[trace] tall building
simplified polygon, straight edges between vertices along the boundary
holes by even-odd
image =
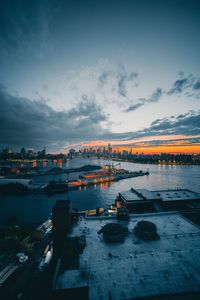
[[[71,223],[70,205],[70,201],[66,200],[58,200],[54,206],[52,210],[52,223],[53,227],[52,230],[53,238],[54,256],[57,257],[61,255],[61,251],[63,247],[64,241],[66,235],[69,230]]]
[[[21,148],[20,153],[22,158],[25,158],[27,153],[25,148],[23,148],[25,147]]]
[[[45,158],[46,154],[46,148],[44,147],[45,148],[41,151],[38,151],[37,156],[38,154],[38,158],[42,158],[40,159]]]
[[[2,150],[2,154],[6,157],[12,154],[12,150],[10,148],[6,148]]]
[[[45,156],[46,154],[46,147],[44,147],[44,149],[42,151],[42,155]]]
[[[73,158],[74,157],[76,153],[75,149],[70,149],[69,152],[69,158]]]
[[[110,142],[108,145],[108,153],[111,154],[112,152],[112,148]]]

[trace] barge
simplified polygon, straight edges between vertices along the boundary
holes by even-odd
[[[66,192],[69,190],[73,190],[82,187],[93,185],[104,183],[113,182],[125,179],[141,176],[147,176],[149,175],[149,171],[145,172],[141,171],[130,172],[126,170],[122,169],[117,169],[113,167],[106,170],[103,166],[103,169],[98,172],[92,172],[81,175],[78,180],[69,180],[57,182],[51,182],[43,188],[46,193],[52,194]]]
[[[149,175],[149,171],[145,172],[141,171],[137,172],[130,172],[126,170],[122,169],[114,169],[114,171],[109,171],[107,172],[103,170],[103,171],[89,173],[79,176],[78,180],[69,181],[65,181],[67,182],[69,190],[71,188],[97,184],[101,183],[112,182],[139,176]]]

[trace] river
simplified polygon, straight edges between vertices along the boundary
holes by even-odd
[[[130,171],[136,171],[141,170],[145,171],[149,169],[151,175],[126,179],[116,182],[102,184],[68,192],[64,194],[59,194],[51,196],[39,195],[15,196],[0,196],[0,224],[3,224],[9,216],[14,215],[17,217],[20,223],[38,223],[42,222],[49,217],[52,207],[57,200],[62,199],[70,199],[72,208],[77,208],[80,210],[92,209],[98,207],[104,207],[114,202],[118,193],[130,189],[131,187],[138,188],[146,188],[152,190],[167,189],[182,188],[186,188],[200,193],[200,166],[173,166],[138,164],[127,162],[121,162],[121,167]],[[119,162],[104,160],[100,160],[93,158],[76,158],[71,160],[63,165],[64,168],[74,168],[89,164],[98,165],[103,165],[107,163],[116,165]],[[67,179],[67,174],[60,174],[62,175],[38,176],[33,180],[37,183],[45,183],[51,180]],[[80,173],[70,173],[69,179],[77,179]]]

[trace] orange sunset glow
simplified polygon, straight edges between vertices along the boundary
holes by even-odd
[[[178,135],[162,135],[160,136],[152,136],[136,138],[131,140],[119,141],[105,141],[101,140],[97,141],[92,141],[84,145],[84,147],[90,147],[107,146],[109,142],[111,145],[113,150],[120,151],[126,150],[127,151],[131,151],[131,148],[133,154],[137,152],[140,153],[148,154],[171,153],[179,153],[194,154],[192,153],[200,154],[200,143],[195,143],[190,140],[193,138],[199,138],[199,135],[194,136]],[[153,144],[154,141],[158,145]]]
[[[150,154],[169,153],[175,153],[173,154],[180,153],[191,154],[195,153],[200,154],[200,144],[196,144],[198,145],[168,145],[150,146],[136,147],[132,149],[132,152],[133,154],[137,152],[139,153]],[[121,146],[119,147],[113,147],[113,149],[117,151],[121,151],[125,150],[130,151],[130,147]]]

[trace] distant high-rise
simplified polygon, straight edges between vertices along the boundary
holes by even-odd
[[[74,149],[70,149],[69,152],[69,158],[73,158],[75,156],[76,152],[76,150]]]
[[[12,154],[12,150],[10,148],[6,148],[2,150],[2,154],[6,156],[10,156],[8,155]]]
[[[46,153],[46,147],[44,147],[43,151],[42,149],[42,153],[45,157]]]
[[[110,142],[108,145],[108,154],[111,154],[112,152],[112,148]]]
[[[25,148],[23,148],[25,147],[21,148],[20,153],[23,159],[24,158],[25,158],[27,153]]]

